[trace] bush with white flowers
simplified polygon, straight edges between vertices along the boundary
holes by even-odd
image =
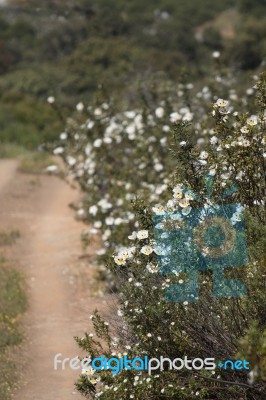
[[[168,90],[158,95],[153,94],[152,101],[142,103],[140,107],[122,112],[116,110],[115,105],[109,100],[102,101],[96,100],[94,105],[86,106],[82,103],[78,103],[73,117],[68,119],[65,131],[60,134],[59,139],[54,145],[53,153],[62,157],[67,167],[69,176],[77,180],[85,194],[83,203],[79,205],[80,211],[78,216],[90,225],[83,235],[88,242],[95,234],[102,237],[102,248],[98,250],[104,260],[115,250],[130,230],[138,227],[135,223],[131,205],[131,201],[139,197],[153,203],[159,202],[166,194],[168,185],[177,163],[176,157],[169,155],[169,147],[173,145],[172,129],[180,123],[189,126],[190,135],[187,139],[185,130],[181,133],[178,144],[186,152],[190,145],[190,141],[197,141],[198,145],[210,136],[210,141],[215,145],[216,138],[213,134],[213,122],[209,123],[207,116],[210,109],[210,101],[216,101],[217,109],[226,118],[228,112],[238,105],[244,108],[253,101],[254,96],[245,97],[239,96],[229,86],[231,82],[228,77],[222,78],[216,75],[217,82],[209,81],[210,87],[194,88],[192,84],[179,84],[177,92],[173,90]],[[212,89],[228,95],[230,102],[217,98],[216,93],[212,93]],[[199,163],[203,164],[207,162],[208,152],[202,151],[199,155]],[[203,134],[204,138],[198,136]]]
[[[191,399],[234,400],[238,398],[250,400],[262,400],[265,395],[265,343],[254,338],[265,337],[265,309],[266,305],[265,282],[266,271],[265,220],[265,76],[261,76],[254,89],[257,93],[257,107],[243,96],[240,101],[235,92],[229,89],[228,96],[216,97],[206,87],[191,97],[190,107],[183,113],[182,108],[187,106],[183,96],[169,109],[169,101],[161,102],[151,109],[138,110],[110,115],[110,105],[104,104],[97,108],[89,109],[90,116],[82,123],[71,120],[63,140],[63,156],[72,174],[87,194],[83,206],[93,222],[91,230],[96,233],[101,230],[104,243],[114,253],[106,264],[116,281],[118,311],[110,315],[108,322],[97,313],[92,316],[96,337],[86,333],[82,339],[76,338],[80,347],[94,357],[140,357],[193,358],[213,357],[217,360],[236,359],[237,353],[250,362],[251,372],[224,369],[192,371],[188,369],[155,371],[149,376],[146,371],[124,370],[115,375],[108,371],[83,371],[76,385],[85,397],[105,400],[152,399]],[[250,255],[247,265],[238,267],[228,272],[228,277],[241,279],[248,289],[248,297],[216,298],[212,292],[212,272],[208,271],[200,273],[200,295],[197,301],[166,302],[165,292],[174,285],[182,285],[186,280],[186,274],[178,268],[167,275],[160,272],[159,257],[166,250],[155,241],[153,219],[166,213],[172,216],[165,224],[165,229],[181,229],[184,221],[195,207],[209,207],[214,203],[221,204],[225,192],[230,201],[243,205],[246,220],[246,233]],[[213,182],[211,201],[206,176]],[[238,208],[232,217],[233,223],[237,223],[240,212]],[[255,358],[248,344],[250,338],[255,354]],[[236,183],[237,191],[229,191]]]

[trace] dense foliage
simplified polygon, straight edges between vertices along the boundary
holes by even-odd
[[[233,78],[216,73],[216,83],[210,79],[209,84],[200,89],[189,83],[180,83],[176,95],[167,90],[141,108],[119,113],[113,104],[98,98],[96,104],[87,107],[82,103],[77,103],[77,110],[54,148],[54,153],[62,156],[72,177],[78,180],[86,195],[77,212],[80,217],[93,224],[87,231],[89,236],[102,233],[103,246],[99,253],[110,257],[107,266],[118,289],[116,296],[119,310],[104,318],[96,312],[92,317],[97,338],[87,332],[83,338],[77,338],[80,347],[94,357],[121,357],[126,354],[131,359],[137,356],[164,357],[171,359],[187,356],[204,358],[213,357],[217,360],[234,359],[238,355],[252,363],[250,372],[225,370],[205,371],[173,371],[168,369],[149,375],[145,372],[124,370],[113,376],[110,371],[97,372],[91,368],[84,370],[76,386],[88,398],[120,399],[189,399],[193,398],[212,399],[263,399],[265,395],[265,189],[265,75],[260,80],[254,75],[254,84],[239,95],[233,88]],[[180,228],[195,209],[217,210],[217,205],[224,207],[229,203],[241,204],[230,218],[236,229],[240,220],[241,206],[244,210],[249,256],[249,261],[238,267],[227,269],[226,279],[240,279],[248,289],[248,296],[236,297],[229,290],[221,297],[213,295],[216,286],[221,283],[213,278],[225,279],[216,271],[203,270],[199,273],[200,295],[192,300],[167,301],[166,293],[174,293],[187,281],[187,273],[179,267],[161,272],[158,256],[165,254],[166,249],[156,241],[153,216],[168,215]],[[204,251],[205,257],[211,251],[207,245]]]

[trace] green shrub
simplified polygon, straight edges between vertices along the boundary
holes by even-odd
[[[84,370],[76,386],[87,398],[116,399],[150,399],[189,399],[196,397],[204,399],[234,399],[238,396],[248,399],[262,400],[265,394],[264,367],[263,361],[264,341],[256,342],[256,338],[265,328],[265,281],[260,278],[265,276],[265,209],[264,204],[265,182],[263,172],[265,168],[265,75],[256,85],[257,102],[255,106],[250,96],[244,100],[232,88],[230,79],[222,79],[200,90],[190,92],[191,85],[179,84],[179,99],[169,97],[153,106],[145,106],[142,110],[112,114],[110,105],[101,102],[86,109],[82,103],[77,105],[78,112],[75,119],[70,119],[68,127],[55,147],[55,153],[62,155],[72,177],[76,178],[87,195],[78,213],[82,218],[94,221],[91,233],[101,232],[104,245],[103,251],[117,249],[106,265],[116,284],[118,309],[111,311],[108,320],[96,311],[92,318],[96,335],[85,333],[84,337],[76,339],[81,348],[93,358],[103,356],[107,357],[127,355],[129,359],[139,356],[178,358],[212,357],[216,360],[235,359],[239,353],[250,363],[250,372],[219,369],[214,371],[190,371],[183,369],[177,373],[168,369],[149,375],[145,372],[122,370],[115,376],[109,371]],[[245,207],[246,232],[250,255],[247,265],[234,268],[225,273],[226,279],[239,279],[248,287],[249,297],[215,297],[212,292],[212,275],[210,271],[200,272],[200,295],[198,301],[168,302],[164,293],[173,285],[181,285],[187,278],[185,272],[177,270],[166,275],[159,273],[158,249],[154,235],[153,218],[156,213],[178,211],[181,216],[191,212],[191,207],[213,207],[213,203],[224,207],[222,196],[227,192],[229,196],[225,203],[240,203]],[[169,124],[169,113],[173,123],[173,140],[161,134],[163,125]],[[164,167],[163,172],[153,170],[149,160],[160,162]],[[214,88],[228,97],[229,101],[218,98],[212,92]],[[132,198],[136,218],[131,217],[128,205]],[[149,141],[158,134],[167,144],[166,149],[160,140]],[[119,214],[126,225],[114,223]],[[145,160],[145,172],[136,168]],[[163,190],[155,191],[159,182],[164,185]],[[249,336],[253,345],[251,350],[247,345]],[[253,347],[258,353],[260,359],[254,358]],[[136,128],[138,117],[142,127]],[[133,226],[134,232],[125,240]],[[231,190],[236,182],[238,191]],[[183,102],[189,102],[189,107],[185,108]],[[213,176],[212,194],[210,185]],[[208,106],[212,100],[212,110]],[[212,118],[207,117],[211,110]]]

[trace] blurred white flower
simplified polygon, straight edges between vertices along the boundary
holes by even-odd
[[[77,211],[77,215],[80,217],[84,216],[85,214],[85,210],[84,209],[80,209]]]
[[[220,52],[219,51],[215,51],[212,53],[212,57],[217,59],[218,58],[220,57]]]
[[[66,140],[68,136],[66,132],[62,132],[60,135],[60,139],[62,140]]]
[[[97,116],[101,116],[102,115],[102,111],[101,108],[96,108],[94,111],[94,115]]]
[[[89,121],[87,124],[87,129],[92,129],[93,128],[95,124],[94,121]]]
[[[77,161],[74,157],[70,156],[67,156],[67,160],[66,158],[68,164],[71,166],[74,166],[75,165]]]
[[[51,165],[47,167],[46,166],[46,171],[52,173],[57,171],[58,169],[57,165]]]
[[[157,118],[161,118],[163,117],[165,112],[164,111],[163,107],[158,107],[157,109],[156,107],[155,114]]]
[[[55,98],[53,96],[49,96],[47,99],[47,101],[49,104],[53,104],[55,102]]]
[[[89,214],[94,215],[92,216],[96,216],[96,215],[98,211],[98,207],[95,205],[93,205],[89,207]]]
[[[54,155],[58,155],[63,153],[64,152],[64,148],[62,147],[58,147],[54,149],[53,152]]]
[[[170,131],[170,127],[168,125],[164,125],[162,128],[163,131],[167,133],[168,132]]]
[[[162,164],[158,163],[157,162],[154,166],[155,171],[159,172],[163,170],[164,169]]]
[[[79,102],[76,106],[76,110],[79,111],[83,111],[84,107],[84,104],[81,102]]]
[[[102,139],[96,139],[93,144],[94,147],[99,148],[102,144]]]
[[[173,123],[175,123],[181,120],[182,116],[177,112],[174,112],[170,114],[170,121]]]
[[[249,88],[246,90],[246,94],[250,96],[251,95],[254,93],[254,89],[253,88]]]

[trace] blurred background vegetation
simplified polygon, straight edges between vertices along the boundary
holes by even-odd
[[[265,0],[224,0],[218,3],[211,0],[136,0],[132,1],[114,0],[38,0],[5,0],[0,7],[0,141],[16,143],[28,149],[36,148],[41,142],[53,139],[64,126],[64,122],[47,102],[47,96],[54,96],[63,116],[68,114],[78,101],[88,101],[101,85],[111,95],[128,104],[134,104],[140,81],[144,78],[176,83],[179,75],[185,71],[196,81],[207,75],[210,67],[213,51],[218,50],[222,53],[221,62],[244,75],[253,73],[262,66],[266,48],[266,25]]]

